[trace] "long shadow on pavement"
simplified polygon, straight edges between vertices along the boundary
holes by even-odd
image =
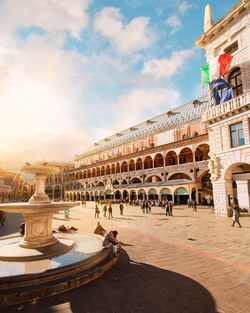
[[[128,255],[123,249],[121,258],[116,266],[97,280],[66,293],[41,300],[36,304],[27,304],[9,307],[4,308],[4,313],[20,312],[21,313],[60,313],[72,312],[75,313],[128,313],[134,312],[139,313],[206,313],[216,313],[215,301],[209,291],[195,281],[183,275],[144,263],[138,263],[130,260]]]

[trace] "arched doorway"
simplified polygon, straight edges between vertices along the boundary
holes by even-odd
[[[128,170],[128,166],[126,161],[123,161],[121,165],[121,172],[127,172]]]
[[[144,161],[144,169],[148,169],[153,168],[153,162],[151,156],[147,156]]]
[[[176,189],[174,195],[174,202],[177,204],[186,204],[189,197],[189,194],[186,188],[182,187],[180,187]]]
[[[177,158],[177,154],[173,151],[169,151],[166,156],[165,158],[165,162],[166,166],[178,165],[177,164],[178,160]]]
[[[89,201],[90,199],[89,193],[87,192],[86,191],[85,197],[86,201]]]
[[[124,200],[128,201],[129,199],[129,195],[126,189],[125,191],[124,189],[123,194],[123,200]]]
[[[226,186],[225,186],[228,204],[228,206],[230,205],[230,201],[234,201],[239,206],[241,210],[245,210],[249,212],[250,212],[250,164],[244,163],[237,163],[232,165],[226,170],[225,175],[225,179],[227,182]]]
[[[170,190],[167,188],[163,188],[162,190],[161,188],[160,195],[160,199],[163,200],[172,200],[172,196]]]
[[[138,199],[142,201],[145,200],[147,200],[147,198],[145,190],[141,189],[140,191],[139,189],[138,195]]]
[[[195,161],[197,162],[207,160],[209,159],[209,154],[208,156],[209,150],[209,145],[205,144],[202,144],[198,146],[195,152]]]
[[[137,196],[135,191],[133,189],[130,194],[130,200],[133,201],[137,200]]]
[[[193,154],[190,148],[185,148],[183,149],[182,149],[179,155],[179,164],[182,164],[189,163],[193,162]]]
[[[104,198],[104,192],[102,190],[100,193],[100,200],[102,200],[103,202]]]
[[[131,160],[129,163],[129,171],[135,171],[135,164],[134,160]]]
[[[112,200],[114,198],[114,194],[112,190],[107,190],[105,193],[106,200]]]
[[[148,196],[149,200],[158,200],[158,196],[157,191],[153,188],[151,188],[148,193]]]
[[[155,168],[159,167],[163,167],[164,166],[164,162],[163,157],[161,153],[159,153],[155,156],[154,161],[154,166]]]
[[[142,159],[140,158],[139,157],[136,161],[136,170],[142,170]]]
[[[121,192],[119,190],[115,192],[115,199],[117,200],[121,200]]]

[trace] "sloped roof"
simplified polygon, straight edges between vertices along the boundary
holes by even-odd
[[[175,128],[178,126],[184,125],[189,122],[193,122],[201,120],[202,113],[208,110],[210,106],[208,96],[204,96],[197,99],[199,104],[196,106],[194,105],[193,101],[171,110],[172,114],[168,114],[169,111],[141,123],[133,126],[118,133],[111,136],[105,138],[95,143],[87,149],[87,151],[79,155],[76,155],[76,159],[93,154],[94,153],[105,150],[147,135],[157,133]]]

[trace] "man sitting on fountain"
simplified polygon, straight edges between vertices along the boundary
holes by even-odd
[[[116,255],[119,251],[120,253],[121,245],[121,244],[116,237],[117,237],[118,233],[115,229],[114,231],[110,231],[105,237],[103,243],[103,247],[105,248],[109,248],[107,247],[113,246],[113,250]]]
[[[97,225],[95,231],[94,229],[94,233],[99,235],[104,236],[106,232],[106,230],[101,226],[100,222],[97,222]]]

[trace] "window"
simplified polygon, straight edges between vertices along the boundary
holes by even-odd
[[[232,54],[236,51],[238,50],[238,41],[235,42],[231,44],[231,45],[224,49],[224,52],[231,55]]]
[[[238,123],[230,126],[231,133],[231,137],[232,147],[237,147],[245,144],[243,129],[242,123]]]
[[[240,68],[236,68],[230,75],[228,81],[228,83],[232,86],[233,92],[233,93],[235,97],[243,93],[242,81],[241,76],[241,72]]]

